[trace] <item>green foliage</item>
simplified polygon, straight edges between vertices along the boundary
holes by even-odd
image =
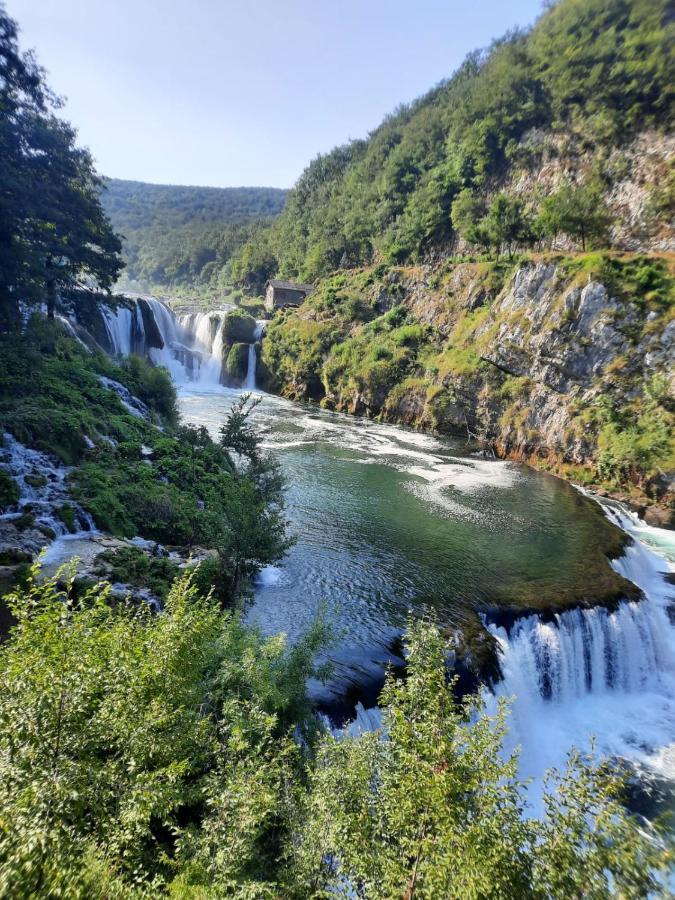
[[[600,477],[620,481],[630,480],[641,483],[660,470],[670,470],[675,464],[675,416],[667,409],[668,402],[665,389],[660,387],[658,378],[655,384],[648,386],[643,400],[617,408],[606,394],[599,402],[597,413],[601,423],[598,441],[599,455],[597,465]]]
[[[116,441],[150,441],[154,430],[150,424],[129,414],[115,393],[101,384],[98,375],[104,375],[123,383],[133,391],[137,391],[157,414],[172,417],[175,409],[175,394],[167,374],[139,359],[131,359],[118,366],[102,354],[89,354],[74,340],[66,335],[58,322],[50,323],[42,316],[35,316],[30,321],[24,334],[0,336],[0,413],[6,426],[22,443],[55,454],[70,466],[82,460],[87,448],[86,437],[92,440],[105,436]]]
[[[658,313],[665,313],[675,305],[675,277],[671,274],[667,261],[663,259],[639,255],[626,258],[614,257],[604,253],[596,253],[581,257],[561,260],[561,265],[564,270],[584,278],[592,277],[604,284],[612,295],[633,303]]]
[[[464,189],[455,200],[452,207],[453,224],[458,233],[468,242],[486,248],[491,246],[494,250],[497,260],[505,249],[512,259],[517,246],[531,245],[534,241],[534,232],[532,218],[525,213],[522,201],[504,194],[497,194],[486,207],[484,201],[474,196],[470,190]]]
[[[133,545],[111,550],[106,550],[96,558],[97,574],[104,577],[112,583],[120,583],[146,589],[154,596],[162,600],[166,598],[173,583],[179,575],[178,565],[166,556],[158,556],[152,555]],[[208,587],[202,593],[208,593]]]
[[[0,512],[4,512],[18,502],[20,494],[17,483],[4,469],[0,469]]]
[[[19,319],[18,302],[46,302],[52,316],[62,291],[87,276],[107,290],[115,280],[122,266],[119,254],[121,246],[101,206],[99,197],[100,183],[89,152],[77,146],[75,129],[54,114],[60,104],[45,84],[43,71],[37,65],[32,54],[22,54],[18,47],[16,23],[0,7],[0,182],[3,186],[3,201],[0,213],[0,328],[15,327]]]
[[[463,191],[493,195],[525,151],[522,142],[531,129],[570,134],[599,161],[643,127],[669,128],[673,119],[675,26],[667,0],[563,0],[548,8],[528,33],[513,32],[484,51],[473,52],[453,76],[413,103],[399,108],[364,141],[353,141],[313,160],[295,185],[279,218],[237,253],[243,263],[240,283],[247,284],[247,271],[258,288],[272,274],[314,281],[338,269],[358,267],[383,259],[391,263],[414,262],[450,244],[467,196]],[[504,200],[491,218],[493,234],[464,230],[465,239],[478,246],[529,244],[533,238],[528,227],[521,229],[522,210]],[[581,242],[606,240],[603,204],[594,204],[594,188],[586,186],[567,208],[565,230]],[[668,218],[667,192],[654,198],[652,216]],[[533,205],[535,196],[522,198]]]
[[[251,292],[259,294],[263,292],[265,284],[274,274],[278,267],[278,260],[269,240],[269,235],[267,229],[258,227],[252,239],[241,242],[241,246],[234,252],[231,267],[231,276],[234,283],[245,288]]]
[[[241,382],[245,377],[247,372],[248,356],[248,344],[240,343],[233,343],[227,355],[225,366],[226,372],[230,379]]]
[[[451,213],[453,226],[456,232],[468,243],[487,249],[490,244],[490,237],[483,223],[485,216],[485,201],[468,188],[464,188],[458,195],[452,205]]]
[[[561,232],[580,242],[584,252],[589,243],[602,243],[606,240],[610,219],[604,200],[601,186],[596,183],[574,185],[566,182],[554,193],[544,199],[538,218],[539,231],[553,240]]]
[[[225,344],[230,344],[234,342],[239,342],[252,343],[255,337],[255,330],[256,326],[255,319],[246,311],[237,309],[227,313],[224,319],[222,329],[223,340]]]
[[[436,629],[420,624],[409,625],[407,677],[403,680],[388,679],[381,698],[384,735],[369,733],[356,738],[325,738],[311,782],[306,818],[294,861],[301,873],[304,896],[411,897],[434,898],[615,896],[640,897],[655,887],[654,869],[666,866],[667,858],[648,837],[642,836],[616,800],[617,785],[608,768],[593,770],[575,755],[563,777],[545,796],[546,816],[542,821],[523,818],[523,786],[516,779],[516,757],[505,758],[500,750],[505,731],[505,707],[493,717],[485,716],[479,698],[471,697],[458,706],[445,669],[446,648]]]
[[[124,381],[134,395],[149,407],[157,411],[165,423],[175,425],[178,420],[178,412],[176,402],[176,394],[170,374],[163,368],[150,365],[144,358],[137,355],[132,355],[119,361],[118,365],[122,372]]]
[[[173,546],[217,548],[219,554],[218,581],[219,599],[228,604],[237,596],[243,580],[261,566],[278,561],[286,550],[285,523],[280,504],[281,481],[262,453],[248,473],[237,474],[228,453],[211,440],[205,428],[176,427],[175,393],[168,374],[135,356],[116,364],[102,354],[88,353],[75,341],[65,335],[59,325],[35,316],[24,335],[0,338],[0,412],[6,427],[22,443],[54,454],[75,468],[70,475],[71,492],[80,504],[91,513],[98,527],[121,537],[140,536]],[[100,383],[99,376],[103,374],[126,385],[146,402],[164,424],[164,431],[126,411],[117,394]],[[74,527],[73,511],[67,507],[61,515],[70,530]]]
[[[262,225],[281,212],[287,192],[272,188],[212,188],[158,185],[108,178],[105,183],[101,201],[115,229],[124,235],[123,252],[127,267],[121,284],[181,296],[222,297],[241,276],[230,272],[232,259],[243,244],[255,238]]]
[[[98,584],[77,598],[71,569],[45,581],[33,580],[6,599],[17,622],[0,652],[0,896],[127,897],[469,897],[646,897],[670,859],[659,838],[636,826],[617,801],[619,784],[608,766],[593,770],[576,756],[545,796],[546,815],[541,821],[524,818],[524,786],[516,779],[516,757],[504,758],[505,709],[486,717],[477,696],[458,704],[445,670],[446,647],[435,627],[411,623],[408,633],[408,673],[405,681],[387,680],[382,697],[384,732],[337,739],[323,734],[311,714],[304,686],[329,635],[322,620],[291,650],[280,636],[267,639],[197,591],[186,577],[171,588],[162,615],[153,615],[148,608],[108,602],[108,586]]]
[[[261,897],[274,871],[289,781],[296,777],[301,754],[289,738],[294,728],[306,729],[308,708],[304,692],[305,679],[313,672],[312,657],[327,635],[321,625],[290,651],[280,637],[267,640],[232,616],[224,615],[215,601],[201,598],[185,578],[172,587],[161,615],[121,603],[109,606],[107,585],[96,585],[78,600],[74,595],[72,570],[7,597],[18,624],[0,650],[0,671],[3,682],[0,713],[0,896],[126,897],[164,895],[178,872],[190,882],[199,873],[223,890]]]

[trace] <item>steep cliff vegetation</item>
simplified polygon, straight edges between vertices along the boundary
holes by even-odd
[[[527,228],[518,227],[500,241],[524,246],[556,240],[581,249],[586,240],[571,223],[579,214],[551,217],[544,200],[557,189],[576,188],[581,211],[606,206],[605,227],[591,236],[602,246],[635,249],[672,246],[673,146],[672,139],[675,27],[668,0],[562,0],[546,11],[530,32],[510,34],[485,51],[473,52],[457,72],[418,100],[389,116],[366,140],[353,141],[313,160],[296,184],[278,221],[238,253],[231,269],[241,283],[255,289],[274,272],[308,281],[338,269],[377,262],[410,263],[455,248],[463,228],[452,216],[453,203],[467,190],[480,205],[503,193],[504,200],[521,204]],[[482,244],[476,232],[462,235],[471,243]]]
[[[673,403],[675,340],[675,279],[667,260],[644,257],[589,254],[571,256],[551,255],[528,261],[445,262],[434,267],[374,267],[344,272],[325,279],[300,309],[277,316],[267,329],[263,342],[262,363],[270,388],[294,399],[313,399],[331,408],[438,431],[459,431],[504,453],[528,459],[583,482],[632,493],[638,502],[657,502],[666,507],[672,502],[672,471],[675,467],[675,409]]]
[[[107,178],[100,198],[115,230],[123,236],[123,256],[126,266],[118,287],[170,295],[208,298],[222,295],[232,284],[228,262],[245,241],[254,239],[258,231],[282,210],[287,192],[274,188],[217,188],[151,184]]]
[[[674,375],[673,288],[673,92],[675,25],[666,0],[563,0],[546,10],[530,32],[509,34],[484,52],[472,54],[453,77],[384,121],[366,140],[353,142],[313,161],[295,186],[279,219],[237,254],[231,269],[242,285],[255,292],[270,273],[320,280],[315,293],[299,311],[281,316],[268,328],[262,357],[268,386],[289,396],[316,399],[330,407],[436,430],[458,430],[488,443],[499,452],[533,460],[582,481],[632,493],[637,501],[669,505],[672,499]]]

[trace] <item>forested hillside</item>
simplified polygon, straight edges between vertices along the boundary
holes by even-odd
[[[675,305],[674,271],[675,141],[672,130],[675,75],[675,20],[668,0],[562,0],[547,10],[529,32],[511,33],[487,50],[471,54],[452,78],[388,118],[365,140],[352,142],[312,161],[295,186],[279,219],[238,252],[231,269],[240,284],[255,293],[272,274],[317,282],[315,292],[299,310],[279,315],[265,333],[262,360],[268,387],[295,399],[312,398],[325,406],[433,430],[458,431],[486,441],[497,453],[531,460],[604,491],[631,493],[637,504],[660,503],[659,522],[675,523]]]
[[[227,265],[234,252],[245,242],[254,238],[262,223],[267,223],[283,209],[286,193],[282,189],[249,187],[220,188],[150,184],[109,178],[103,193],[103,205],[116,231],[123,235],[123,251],[126,264],[119,286],[170,293],[211,296],[224,289],[230,282]]]
[[[530,32],[512,32],[486,50],[471,53],[452,77],[412,104],[401,107],[364,140],[353,141],[313,160],[292,190],[282,217],[239,252],[232,267],[239,282],[255,291],[271,274],[313,280],[335,270],[381,261],[396,263],[412,262],[461,249],[495,253],[552,245],[583,249],[592,244],[628,249],[673,248],[672,208],[675,186],[672,137],[675,25],[668,0],[563,0],[545,13]]]

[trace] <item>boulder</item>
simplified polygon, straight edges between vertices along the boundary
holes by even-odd
[[[225,315],[223,322],[223,343],[226,345],[232,345],[237,342],[242,343],[251,343],[255,341],[256,337],[256,322],[254,318],[243,311],[237,310],[232,310]]]
[[[656,506],[651,506],[646,509],[644,516],[644,520],[648,525],[659,528],[675,529],[675,509]]]

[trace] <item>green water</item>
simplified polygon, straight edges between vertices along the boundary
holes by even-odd
[[[336,666],[335,682],[366,679],[381,670],[394,637],[400,634],[409,613],[429,613],[445,624],[459,623],[471,608],[489,606],[526,586],[542,599],[554,599],[561,587],[586,585],[591,558],[597,558],[598,519],[586,500],[564,482],[515,463],[472,457],[461,440],[442,439],[310,408],[267,395],[254,414],[267,446],[277,453],[288,481],[287,514],[296,543],[279,567],[262,572],[249,614],[268,632],[285,631],[292,639],[308,627],[321,603],[327,602],[336,633],[330,654]],[[183,393],[179,399],[185,420],[207,426],[215,435],[237,393]]]

